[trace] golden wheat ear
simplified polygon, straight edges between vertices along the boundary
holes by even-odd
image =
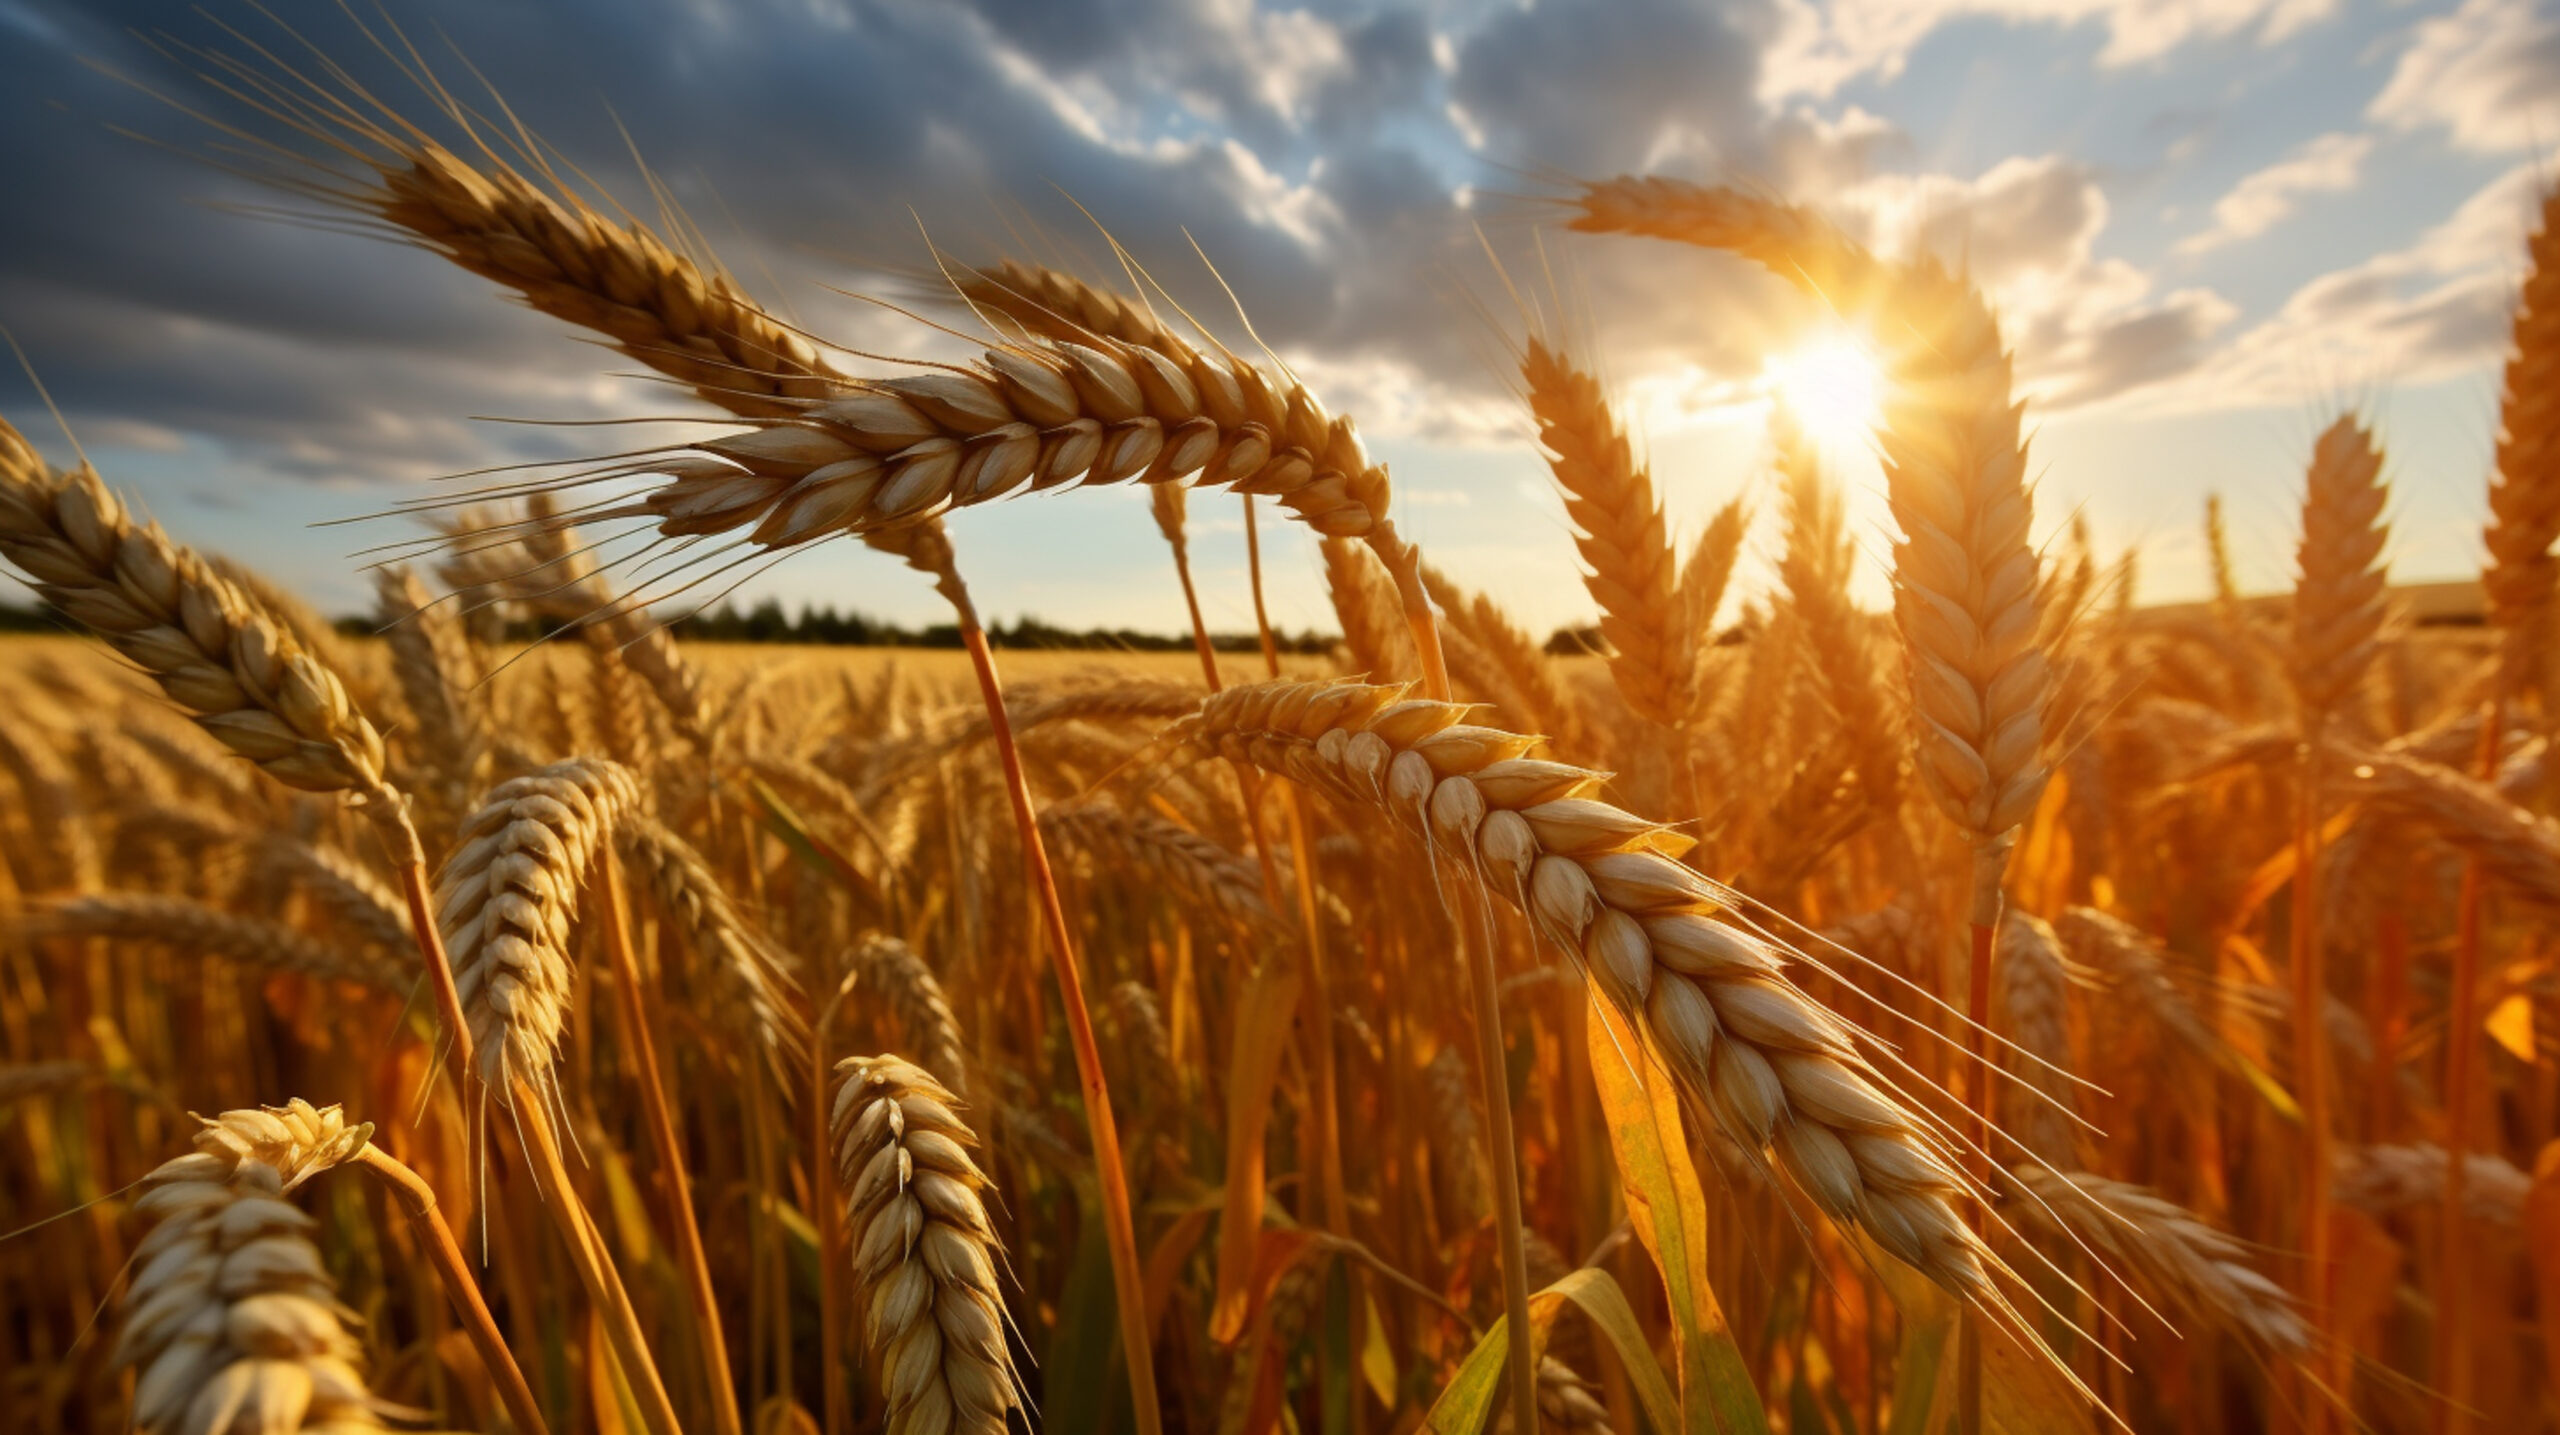
[[[1021,1383],[1013,1365],[996,1270],[1001,1251],[980,1194],[989,1184],[970,1154],[978,1138],[956,1113],[957,1098],[923,1069],[894,1056],[849,1058],[841,1063],[831,1125],[846,1194],[849,1246],[864,1315],[863,1338],[880,1367],[890,1435],[1001,1435],[1008,1411],[1022,1403]]]
[[[342,679],[303,648],[288,624],[222,575],[204,558],[137,518],[92,469],[58,470],[45,463],[18,432],[0,420],[0,556],[28,576],[47,605],[96,633],[146,672],[211,735],[285,785],[315,792],[341,792],[390,810],[399,802],[384,780],[384,747],[380,735],[352,702]]]
[[[2560,186],[2545,194],[2538,225],[2528,244],[2529,269],[2511,323],[2511,351],[2504,370],[2495,467],[2489,490],[2490,519],[2483,533],[2490,560],[2480,576],[2492,625],[2500,635],[2499,682],[2516,695],[2539,691],[2549,682],[2553,606],[2560,598],[2560,564],[2551,551],[2560,538]]]
[[[135,1276],[123,1298],[115,1364],[135,1370],[134,1423],[146,1435],[193,1435],[232,1430],[379,1429],[384,1405],[371,1396],[361,1372],[362,1345],[345,1326],[335,1284],[310,1237],[316,1223],[282,1198],[309,1177],[355,1158],[370,1137],[371,1126],[347,1127],[337,1107],[316,1108],[298,1100],[285,1107],[233,1111],[203,1120],[194,1153],[169,1160],[146,1177],[133,1209],[154,1224],[133,1253]]]
[[[1743,1151],[1773,1157],[1827,1216],[1864,1229],[1885,1249],[1963,1299],[1996,1302],[1993,1258],[1956,1209],[1968,1191],[1958,1154],[1931,1119],[1904,1104],[1858,1050],[1851,1030],[1786,979],[1787,949],[1724,919],[1732,894],[1662,854],[1671,833],[1592,797],[1600,774],[1528,756],[1537,739],[1470,724],[1461,706],[1403,698],[1397,688],[1335,683],[1275,683],[1227,690],[1167,733],[1169,743],[1269,770],[1383,815],[1522,912],[1581,963],[1680,1084]]]

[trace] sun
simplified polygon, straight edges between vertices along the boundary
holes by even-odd
[[[1849,334],[1834,332],[1820,335],[1789,353],[1769,357],[1764,375],[1772,393],[1811,438],[1825,445],[1864,445],[1876,424],[1883,375],[1872,351]]]

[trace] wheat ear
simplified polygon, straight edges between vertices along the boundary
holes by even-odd
[[[2540,222],[2528,246],[2530,266],[2511,323],[2511,352],[2505,367],[2495,467],[2489,490],[2490,521],[2483,533],[2490,560],[2480,576],[2491,623],[2501,636],[2499,683],[2512,694],[2536,690],[2546,681],[2554,599],[2560,597],[2560,565],[2551,552],[2560,535],[2560,187],[2544,197]]]
[[[2302,711],[2314,726],[2361,685],[2379,647],[2385,618],[2384,572],[2379,559],[2389,531],[2381,516],[2389,492],[2380,477],[2383,457],[2370,432],[2350,416],[2340,416],[2318,438],[2308,473],[2287,670]]]
[[[909,943],[885,933],[867,933],[857,944],[849,967],[884,1003],[904,1040],[924,1057],[922,1066],[949,1090],[964,1097],[970,1085],[962,1028],[937,975]]]
[[[288,1432],[379,1429],[381,1422],[357,1364],[362,1348],[344,1326],[334,1284],[308,1234],[315,1223],[281,1198],[304,1179],[352,1158],[367,1142],[370,1126],[346,1127],[337,1110],[296,1102],[291,1107],[229,1112],[204,1122],[195,1153],[168,1161],[147,1176],[133,1209],[155,1224],[136,1249],[114,1362],[137,1371],[132,1419],[146,1435],[284,1435]]]
[[[316,979],[356,983],[394,994],[407,994],[414,986],[416,971],[400,963],[326,944],[280,922],[223,911],[189,898],[137,892],[103,892],[62,899],[30,910],[12,925],[29,936],[86,937],[138,944],[147,943],[214,958],[254,970],[284,972]]]
[[[2251,1264],[2244,1243],[2151,1189],[2082,1172],[2063,1173],[2028,1164],[2010,1173],[2031,1196],[2015,1208],[2031,1224],[2056,1227],[2162,1297],[2187,1318],[2235,1334],[2263,1356],[2290,1357],[2305,1354],[2312,1344],[2312,1331],[2281,1289]]]
[[[742,917],[709,864],[685,841],[656,820],[634,814],[613,824],[617,846],[698,959],[708,963],[716,1010],[760,1052],[777,1076],[795,1067],[805,1051],[809,1033],[798,1011],[797,994],[783,955]]]
[[[1775,1153],[1814,1202],[1836,1220],[1857,1222],[1886,1249],[1947,1289],[1972,1299],[1996,1300],[1982,1244],[1954,1209],[1965,1188],[1942,1142],[1857,1053],[1850,1029],[1785,979],[1786,949],[1716,917],[1739,899],[1665,854],[1686,845],[1657,825],[1592,798],[1602,774],[1528,756],[1537,739],[1469,724],[1464,706],[1404,698],[1400,688],[1344,683],[1276,683],[1228,690],[1167,731],[1168,745],[1243,761],[1388,815],[1437,854],[1516,906],[1586,969],[1690,1096],[1747,1152]]]
[[[880,1369],[890,1435],[1000,1435],[1020,1397],[995,1270],[1000,1251],[980,1194],[988,1182],[969,1154],[978,1139],[955,1113],[957,1098],[920,1067],[886,1056],[840,1062],[832,1126],[847,1203],[849,1248],[864,1312],[864,1338]]]
[[[463,824],[437,882],[437,920],[454,963],[455,979],[484,1083],[507,1100],[518,1083],[546,1091],[567,1015],[571,983],[567,943],[577,891],[595,855],[619,820],[639,804],[637,783],[627,771],[607,761],[571,759],[498,785]]]
[[[391,808],[398,804],[383,779],[384,747],[379,734],[351,702],[339,677],[303,651],[291,632],[191,550],[168,539],[155,525],[138,524],[91,469],[53,470],[6,422],[0,422],[0,554],[29,576],[45,602],[95,632],[151,675],[205,730],[288,786],[316,792],[346,792]]]
[[[1864,799],[1875,810],[1889,812],[1898,804],[1901,781],[1900,744],[1876,681],[1865,622],[1848,595],[1856,549],[1848,534],[1841,499],[1824,478],[1818,455],[1790,414],[1780,407],[1772,409],[1770,432],[1788,532],[1778,571],[1842,735],[1850,745]]]
[[[2443,1147],[2430,1142],[2386,1145],[2340,1146],[2335,1151],[2333,1193],[2336,1203],[2377,1217],[2438,1205],[2444,1200],[2448,1158]],[[2473,1151],[2464,1155],[2463,1211],[2468,1220],[2508,1230],[2518,1226],[2534,1176],[2494,1153]]]
[[[1996,319],[1976,289],[1927,259],[1900,265],[1882,262],[1813,212],[1736,191],[1655,179],[1619,179],[1588,185],[1578,199],[1573,228],[1649,235],[1742,254],[1851,314],[1874,309],[1888,377],[1880,437],[1888,500],[1901,536],[1894,546],[1895,612],[1907,655],[1921,782],[1976,850],[1973,921],[1986,930],[1997,918],[2007,846],[2042,794],[2047,778],[2042,727],[2051,678],[2037,640],[2041,624],[2021,415]]]
[[[1998,935],[1998,960],[1995,965],[2001,1029],[2015,1046],[2018,1057],[2009,1062],[2014,1084],[2003,1090],[2003,1126],[2038,1163],[2062,1169],[2073,1167],[2075,1098],[2068,1024],[2068,967],[2055,929],[2039,918],[2021,912],[2008,915]]]
[[[1692,722],[1698,709],[1697,637],[1700,624],[1679,591],[1679,561],[1668,540],[1651,476],[1637,464],[1597,380],[1539,339],[1530,338],[1521,366],[1529,403],[1586,567],[1585,584],[1601,610],[1601,629],[1610,642],[1609,673],[1629,707],[1652,722],[1675,729]]]
[[[394,675],[417,729],[412,757],[436,775],[448,810],[459,810],[485,778],[491,749],[485,696],[477,690],[483,675],[463,625],[450,606],[436,603],[424,584],[404,565],[389,565],[376,573],[377,610],[392,654]]]

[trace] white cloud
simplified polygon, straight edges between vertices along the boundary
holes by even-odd
[[[1770,102],[1795,94],[1829,95],[1848,80],[1871,73],[1889,79],[1899,74],[1912,51],[1939,26],[1964,17],[1989,17],[2017,24],[2041,23],[2067,26],[2103,20],[2109,37],[2098,58],[2101,65],[2122,66],[2158,58],[2190,42],[2253,32],[2263,44],[2281,40],[2334,11],[2334,0],[2020,0],[1781,0],[1779,32],[1765,58],[1761,95]]]
[[[2418,22],[2388,84],[2369,106],[2368,117],[2405,129],[2444,127],[2460,147],[2482,151],[2536,149],[2547,152],[2560,138],[2560,15],[2549,0],[2467,0],[2457,12]]]
[[[2516,280],[2539,196],[2538,179],[2529,163],[2509,171],[2475,193],[2454,214],[2408,246],[2317,277],[2300,286],[2276,313],[2218,348],[2208,363],[2157,396],[2166,406],[2183,409],[2247,407],[2334,397],[2339,390],[2380,383],[2412,385],[2459,376],[2495,362],[2504,351]]]
[[[2245,177],[2213,207],[2214,226],[2181,240],[2175,247],[2179,254],[2196,254],[2265,233],[2291,215],[2303,195],[2350,191],[2358,184],[2363,163],[2374,145],[2371,136],[2332,132],[2311,140],[2280,161]]]
[[[1926,251],[1968,273],[1992,301],[2018,357],[2020,388],[2047,411],[2110,400],[2175,378],[2204,361],[2206,342],[2235,316],[2234,306],[2207,289],[2186,289],[2154,297],[2152,276],[2124,259],[2097,256],[2096,244],[2110,217],[2107,200],[2090,168],[2056,155],[2010,158],[1971,180],[1943,174],[1880,176],[1848,190],[1838,216],[1849,230],[1887,253]]]

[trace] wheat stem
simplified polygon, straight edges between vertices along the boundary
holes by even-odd
[[[2446,1165],[2436,1288],[2436,1378],[2444,1393],[2440,1428],[2450,1431],[2462,1428],[2472,1380],[2468,1305],[2470,1256],[2464,1212],[2472,1118],[2481,1037],[2478,1006],[2486,870],[2479,854],[2466,856],[2458,897],[2456,939],[2447,1008],[2444,1140]],[[2483,709],[2476,763],[2485,783],[2495,783],[2504,707],[2494,688]]]
[[[1140,1435],[1162,1435],[1162,1414],[1155,1387],[1151,1334],[1146,1317],[1145,1287],[1123,1159],[1105,1075],[1085,996],[1070,927],[1042,839],[991,651],[964,588],[947,592],[957,611],[963,639],[987,711],[1023,853],[1049,939],[1048,946],[1075,1057],[1102,1203],[1123,1349]]]
[[[650,1435],[681,1435],[681,1427],[628,1295],[604,1247],[602,1235],[578,1195],[552,1135],[544,1102],[522,1075],[511,1075],[509,1093],[531,1175],[563,1238],[563,1242]]]
[[[606,844],[598,856],[605,935],[622,1014],[633,1048],[632,1055],[650,1140],[660,1167],[677,1254],[699,1329],[716,1428],[722,1435],[741,1435],[738,1404],[718,1303],[692,1197],[686,1155],[667,1102],[629,930],[619,859],[611,844]]]
[[[1470,903],[1461,935],[1468,972],[1480,1091],[1487,1115],[1486,1157],[1491,1170],[1507,1328],[1513,1335],[1506,1350],[1514,1431],[1538,1430],[1534,1341],[1530,1336],[1526,1250],[1514,1131],[1490,925],[1481,909]]]
[[[448,1224],[443,1218],[435,1192],[412,1168],[369,1143],[352,1160],[380,1179],[406,1209],[422,1245],[437,1270],[451,1304],[497,1388],[497,1393],[521,1435],[547,1435],[548,1428],[524,1375],[496,1324]]]

